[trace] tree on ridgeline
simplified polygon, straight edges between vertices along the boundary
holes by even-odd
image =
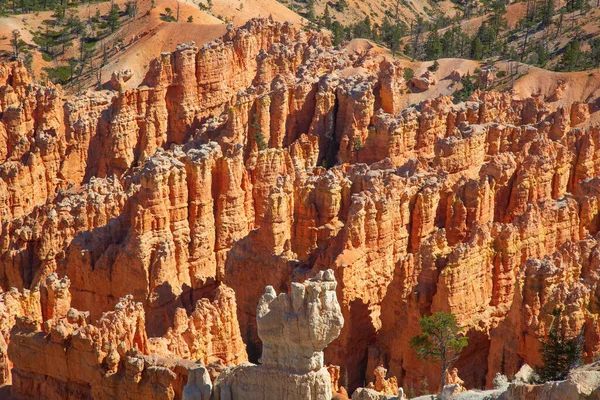
[[[23,49],[26,44],[21,38],[21,35],[19,30],[15,29],[16,30],[13,30],[11,35],[12,37],[10,41],[13,51],[13,56],[15,60],[18,59],[22,49]]]

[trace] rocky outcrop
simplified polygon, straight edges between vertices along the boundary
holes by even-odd
[[[245,359],[245,351],[241,349],[237,359],[230,359],[228,342],[241,343],[237,324],[228,324],[235,327],[228,332],[226,326],[215,327],[213,323],[202,318],[225,321],[221,312],[229,308],[225,303],[215,311],[207,310],[211,305],[207,300],[198,302],[197,308],[190,318],[188,330],[181,332],[181,317],[164,338],[149,340],[145,328],[145,314],[142,304],[134,301],[132,296],[123,297],[112,311],[104,313],[94,324],[90,324],[88,312],[82,312],[70,307],[69,280],[65,278],[59,280],[55,274],[50,274],[42,288],[37,313],[44,322],[35,319],[36,311],[29,315],[18,317],[9,337],[8,356],[13,365],[11,393],[17,398],[39,399],[48,398],[70,398],[74,399],[103,398],[125,398],[180,399],[184,396],[190,399],[209,399],[212,386],[207,369],[194,360],[220,358],[227,363],[236,362]],[[235,308],[235,301],[231,299],[231,289],[219,287],[215,303],[233,301],[233,312]],[[206,332],[195,331],[195,321],[202,330],[226,335],[223,344]],[[156,342],[168,343],[163,355]],[[180,342],[175,341],[177,332],[180,336]],[[5,301],[14,297],[5,296]],[[182,347],[187,345],[186,351],[182,351]]]
[[[388,379],[386,379],[387,370],[384,367],[380,366],[374,370],[375,381],[369,384],[368,388],[373,389],[378,392],[387,395],[394,395],[402,397],[402,394],[399,395],[399,391],[398,384],[396,377],[391,377]]]
[[[246,350],[240,334],[234,290],[222,285],[217,287],[211,295],[212,299],[204,298],[198,300],[193,311],[188,318],[185,308],[178,308],[175,313],[174,324],[163,337],[150,339],[149,352],[171,358],[176,358],[200,360],[206,365],[216,362],[221,362],[225,365],[236,365],[247,360]]]
[[[511,383],[505,393],[503,399],[510,400],[522,399],[533,400],[537,400],[546,399],[550,400],[567,399],[572,399],[576,400],[593,398],[600,395],[600,373],[598,364],[595,363],[572,370],[566,380],[562,381],[552,381],[541,385],[525,384],[518,382]]]
[[[600,376],[598,370],[598,363],[592,363],[572,370],[565,381],[552,381],[541,384],[536,384],[523,380],[523,369],[533,372],[526,363],[512,382],[508,382],[506,376],[500,374],[496,375],[494,389],[486,390],[457,390],[457,384],[448,384],[442,392],[437,394],[438,398],[445,400],[533,400],[584,399],[596,398],[600,392]],[[377,399],[376,392],[361,388],[354,392],[357,399]],[[429,399],[431,395],[414,398],[421,400]]]
[[[277,295],[273,287],[268,286],[258,305],[257,314],[258,333],[263,343],[263,353],[259,365],[242,365],[221,373],[215,384],[216,399],[228,400],[243,399],[311,399],[326,400],[332,397],[331,377],[324,365],[323,349],[339,335],[344,322],[335,292],[337,284],[332,270],[321,272],[313,279],[300,283],[292,283],[291,295],[284,293]]]
[[[409,86],[413,92],[422,92],[428,90],[431,86],[436,84],[437,82],[433,75],[430,71],[426,71],[420,76],[411,78],[409,82]]]
[[[10,332],[15,325],[18,318],[27,317],[29,323],[36,327],[40,327],[42,320],[42,312],[40,295],[40,291],[36,289],[32,291],[26,290],[20,293],[15,287],[7,292],[0,293],[0,382],[8,385],[11,381],[11,374],[12,362],[8,356],[8,344],[10,341]]]
[[[359,388],[354,391],[352,396],[352,400],[401,400],[403,397],[396,396],[383,394],[373,389],[365,388]]]
[[[133,75],[133,71],[130,69],[123,70],[115,71],[111,74],[111,78],[109,82],[112,89],[118,91],[123,91],[125,88],[125,84],[130,80]]]

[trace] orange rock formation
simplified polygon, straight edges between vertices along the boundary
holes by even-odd
[[[476,92],[467,103],[455,104],[447,97],[426,100],[416,107],[399,110],[399,99],[406,87],[401,65],[380,55],[360,55],[331,48],[328,37],[266,20],[253,20],[243,27],[231,27],[223,38],[199,48],[191,42],[154,60],[142,86],[123,92],[95,92],[65,100],[61,88],[33,84],[22,65],[0,67],[0,285],[4,291],[0,302],[2,337],[10,348],[3,370],[20,357],[54,357],[52,351],[69,337],[78,357],[98,357],[89,346],[100,338],[72,332],[94,329],[100,332],[118,300],[131,293],[126,304],[135,304],[137,336],[128,334],[126,351],[99,349],[112,367],[137,343],[139,352],[237,363],[246,357],[235,329],[240,331],[251,361],[258,362],[261,347],[256,325],[256,306],[265,286],[289,293],[292,281],[333,268],[345,324],[339,337],[325,351],[325,361],[339,366],[351,389],[361,384],[376,365],[382,365],[406,388],[427,378],[431,390],[438,386],[437,370],[417,359],[407,342],[419,331],[418,318],[436,311],[454,312],[470,339],[457,364],[466,387],[491,386],[495,373],[514,374],[523,363],[537,364],[539,341],[549,328],[549,309],[565,303],[567,324],[575,333],[585,326],[587,360],[600,353],[599,311],[596,305],[598,278],[600,128],[585,125],[595,105],[575,102],[551,112],[541,97],[518,99],[510,93]],[[40,362],[34,370],[16,367],[15,395],[29,397],[31,382],[44,380],[44,390],[97,390],[71,383],[71,372]],[[58,293],[67,284],[72,306],[91,313],[80,321],[99,321],[100,325],[69,327],[64,321],[66,294]],[[167,367],[161,388],[178,391],[183,382],[175,367]],[[29,316],[25,325],[9,335],[16,316]],[[436,83],[428,74],[413,86]],[[55,274],[69,277],[69,284],[50,279]]]
[[[235,313],[235,303],[231,289],[219,286],[214,303],[206,299],[199,301],[189,320],[183,311],[178,310],[174,325],[163,338],[148,338],[145,327],[146,323],[143,304],[135,301],[131,295],[121,298],[112,311],[105,312],[94,324],[90,324],[89,313],[70,308],[69,279],[60,279],[54,273],[49,275],[43,287],[41,300],[32,295],[34,306],[31,315],[17,316],[11,333],[7,352],[12,368],[12,395],[18,398],[37,399],[55,398],[84,399],[122,398],[181,399],[185,384],[200,388],[211,384],[207,369],[195,362],[221,359],[228,363],[245,361],[245,357]],[[15,292],[10,292],[4,297],[5,303],[14,303]],[[197,325],[203,332],[196,332]]]

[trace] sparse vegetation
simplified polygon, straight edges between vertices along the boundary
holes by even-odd
[[[258,120],[258,114],[255,113],[253,118],[252,125],[251,125],[253,130],[255,131],[254,138],[256,142],[258,150],[260,151],[264,150],[268,148],[268,144],[262,132],[262,130],[260,124]]]
[[[212,6],[212,0],[207,0],[206,4],[204,4],[202,0],[198,3],[200,9],[204,11],[208,11],[211,10]]]
[[[434,72],[438,70],[439,68],[439,63],[436,59],[432,65],[428,67],[428,70]]]
[[[26,0],[11,3],[12,7],[8,8],[6,0],[0,0],[0,13],[28,13],[47,10],[53,11],[36,26],[32,26],[29,31],[32,35],[32,43],[26,43],[23,39],[23,30],[15,29],[8,40],[12,49],[10,58],[23,60],[26,66],[30,66],[33,58],[33,49],[39,51],[44,61],[52,64],[43,68],[41,80],[59,83],[67,87],[78,89],[83,79],[93,79],[99,69],[107,63],[110,56],[117,53],[122,47],[123,39],[117,34],[124,21],[134,19],[138,12],[138,0],[127,1],[122,11],[118,4],[113,4],[104,15],[97,9],[95,13],[82,19],[74,8],[79,4],[52,0]]]
[[[126,4],[125,13],[128,17],[133,18],[137,17],[138,10],[138,6],[137,1],[128,1]]]
[[[55,10],[58,8],[66,8],[75,6],[79,3],[70,3],[63,0],[21,0],[17,1],[7,0],[0,0],[0,14],[27,14],[42,11]],[[92,0],[88,3],[98,3],[104,1]]]
[[[160,14],[161,21],[162,20],[166,22],[175,22],[176,20],[175,16],[173,16],[173,12],[171,8],[167,7],[165,8],[165,12]]]
[[[259,131],[254,136],[259,152],[260,151],[267,149],[268,145],[266,142],[266,141],[263,134]]]
[[[472,94],[477,88],[477,77],[473,76],[468,72],[461,78],[462,88],[454,93],[455,100],[460,102],[461,101],[466,101]]]

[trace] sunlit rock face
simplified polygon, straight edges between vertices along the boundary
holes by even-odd
[[[144,307],[130,295],[121,298],[112,311],[104,312],[98,320],[91,324],[89,312],[71,308],[70,281],[67,277],[60,279],[55,273],[50,273],[38,292],[25,292],[21,295],[16,290],[2,295],[2,299],[14,314],[14,322],[4,350],[8,356],[3,367],[12,366],[10,375],[4,375],[5,381],[11,383],[11,394],[18,399],[73,399],[146,398],[160,400],[181,399],[184,393],[188,400],[206,400],[210,398],[212,385],[206,364],[217,359],[228,364],[244,361],[246,356],[235,317],[235,302],[232,290],[223,286],[218,288],[213,302],[203,298],[197,305],[189,320],[184,309],[178,309],[174,324],[163,338],[149,338],[147,334]],[[222,342],[218,335],[225,336]],[[7,317],[2,309],[4,321]]]
[[[328,370],[324,365],[323,349],[338,336],[342,328],[344,321],[336,295],[337,284],[332,270],[322,271],[314,278],[301,283],[293,282],[290,295],[286,293],[277,294],[272,286],[268,286],[259,301],[257,311],[257,320],[258,334],[264,344],[260,365],[240,365],[219,375],[215,387],[216,399],[227,400],[244,399],[329,400],[332,396],[331,377]]]
[[[301,332],[295,332],[298,343],[283,352],[261,330],[256,306],[267,286],[294,299],[295,285],[331,268],[337,283],[336,292],[344,322],[338,337],[324,350],[324,363],[337,365],[351,390],[372,379],[370,375],[380,364],[406,388],[426,379],[433,391],[440,377],[409,348],[408,340],[419,331],[418,318],[437,311],[454,312],[470,340],[457,363],[466,387],[491,386],[495,373],[514,374],[523,363],[537,364],[539,341],[548,331],[551,308],[564,303],[567,333],[576,334],[585,326],[585,359],[590,360],[599,352],[597,246],[599,219],[600,129],[586,125],[595,108],[585,103],[567,104],[552,112],[542,97],[518,98],[511,93],[475,92],[468,101],[455,105],[449,97],[433,98],[403,110],[401,100],[407,90],[443,84],[426,74],[408,85],[400,63],[382,54],[334,50],[327,36],[267,20],[252,20],[242,27],[230,27],[224,37],[206,45],[185,44],[153,60],[142,86],[122,92],[100,91],[66,99],[61,87],[35,85],[22,65],[0,66],[0,265],[2,350],[6,350],[16,318],[29,315],[28,330],[48,332],[45,321],[64,318],[64,300],[96,322],[128,295],[142,315],[148,350],[169,357],[187,357],[232,364],[263,359],[265,364],[282,363],[302,371],[323,364],[309,349],[331,338],[325,335],[308,344]],[[61,296],[57,281],[47,281],[52,276],[68,277],[69,298]],[[2,377],[8,382],[11,359],[2,352]]]

